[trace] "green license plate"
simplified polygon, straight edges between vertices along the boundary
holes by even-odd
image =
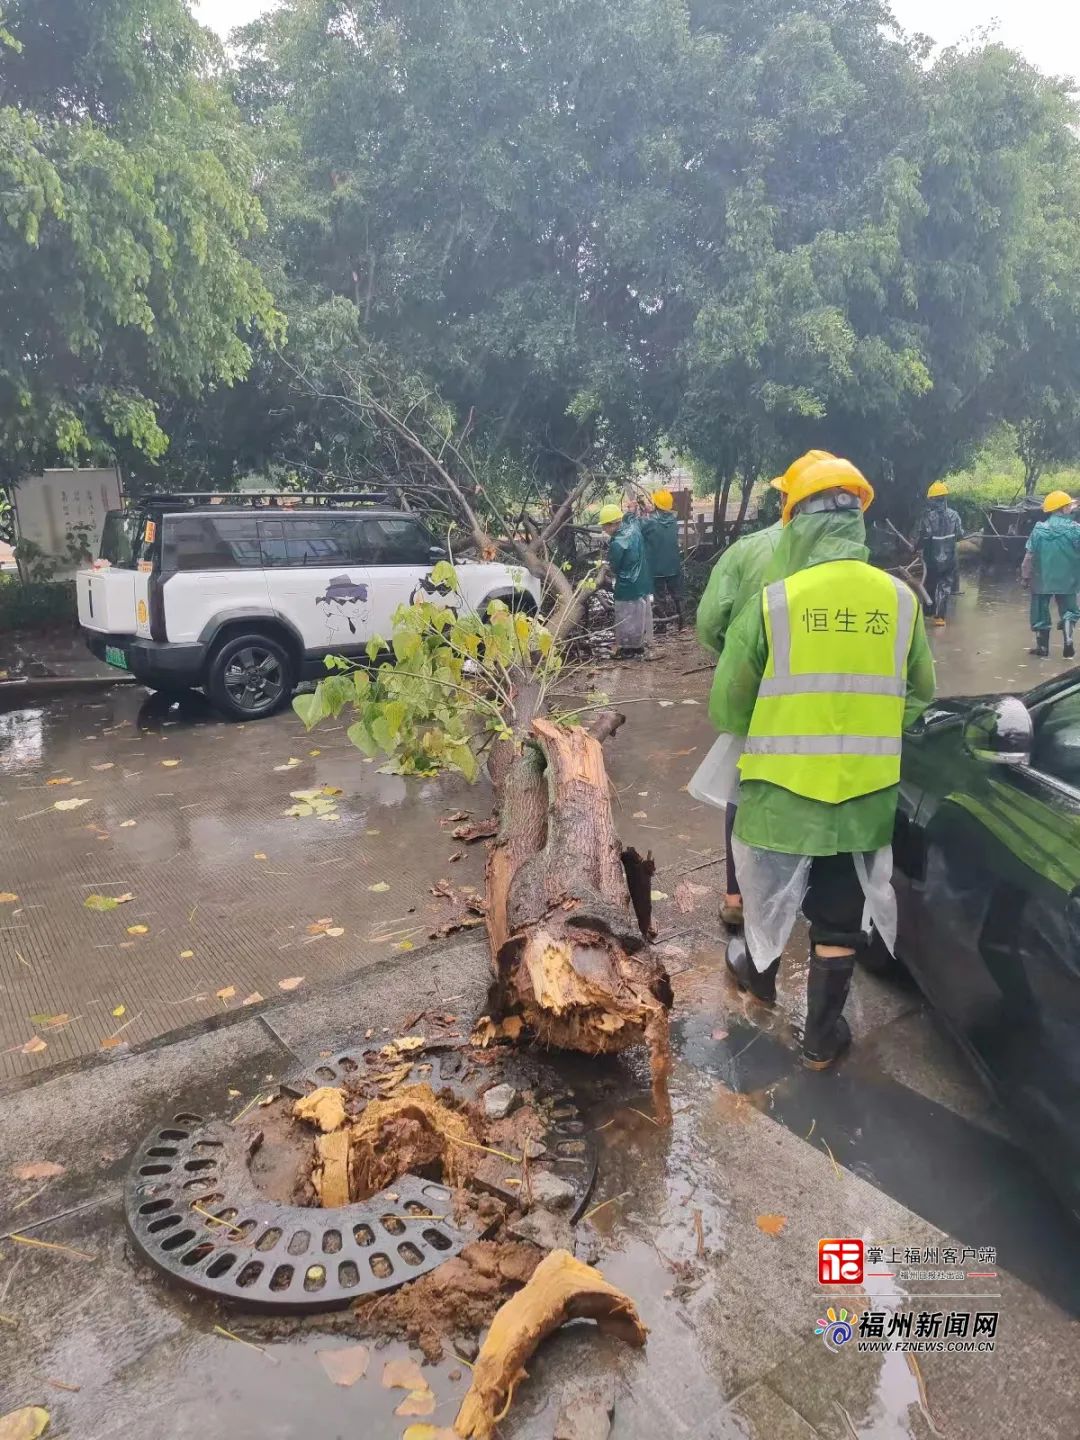
[[[121,649],[114,646],[105,646],[105,662],[110,665],[127,670],[126,653]]]

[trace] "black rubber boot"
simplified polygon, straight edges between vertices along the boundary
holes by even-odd
[[[1065,640],[1063,651],[1063,658],[1067,659],[1071,659],[1075,658],[1075,648],[1073,639],[1070,637]]]
[[[1049,656],[1050,635],[1048,630],[1040,630],[1035,633],[1036,645],[1029,653],[1045,658]]]
[[[807,1015],[803,1038],[803,1061],[809,1068],[821,1070],[832,1064],[851,1046],[851,1032],[842,1014],[850,987],[854,969],[854,957],[838,957],[824,960],[811,952],[807,984]]]
[[[729,941],[726,954],[726,965],[741,990],[762,1005],[771,1008],[776,1004],[776,979],[780,963],[780,956],[765,971],[759,971],[751,958],[745,939],[741,936],[736,936]]]

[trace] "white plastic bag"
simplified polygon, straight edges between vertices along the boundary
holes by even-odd
[[[694,799],[722,809],[737,802],[739,779],[738,765],[745,743],[745,737],[723,732],[710,749],[688,783],[687,792]]]
[[[756,968],[761,972],[783,952],[797,918],[809,884],[811,857],[767,850],[748,845],[734,837],[732,842],[743,905],[745,939]],[[854,865],[865,899],[861,928],[868,933],[871,923],[892,954],[897,934],[897,905],[891,879],[893,863],[891,844],[872,852],[853,854]]]

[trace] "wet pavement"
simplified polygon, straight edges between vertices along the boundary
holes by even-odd
[[[433,1004],[470,1014],[482,1008],[488,961],[481,939],[424,944],[450,905],[428,893],[437,877],[480,887],[482,846],[449,865],[459,847],[437,823],[459,809],[486,814],[485,788],[382,777],[333,727],[306,735],[290,713],[254,726],[225,725],[197,699],[180,712],[130,690],[0,716],[0,889],[19,897],[0,908],[4,1090],[0,1139],[0,1410],[43,1403],[58,1434],[89,1440],[139,1433],[186,1437],[354,1436],[399,1440],[406,1426],[377,1378],[398,1344],[375,1353],[369,1379],[348,1390],[331,1385],[316,1356],[346,1338],[312,1332],[251,1350],[213,1327],[255,1337],[244,1319],[177,1292],[131,1257],[119,1200],[127,1156],[151,1126],[181,1107],[231,1119],[256,1092],[315,1055],[397,1027]],[[546,1341],[499,1432],[507,1440],[550,1440],[559,1399],[570,1381],[616,1375],[615,1440],[671,1436],[744,1440],[1070,1438],[1080,1433],[1080,1251],[1073,1226],[915,991],[858,973],[848,1010],[857,1043],[838,1071],[815,1076],[798,1065],[789,1026],[801,1016],[806,946],[797,934],[782,970],[779,1012],[764,1023],[728,985],[714,929],[722,835],[716,811],[691,801],[683,788],[713,739],[705,710],[710,674],[688,636],[654,666],[600,667],[574,683],[608,691],[629,718],[606,748],[623,840],[656,853],[660,941],[676,987],[673,1130],[653,1124],[643,1057],[596,1064],[594,1087],[578,1085],[602,1150],[599,1183],[590,1203],[602,1272],[632,1294],[652,1332],[645,1352],[630,1352],[581,1324]],[[999,575],[968,573],[950,626],[932,634],[943,694],[1027,688],[1062,666],[1027,656],[1026,596]],[[825,1304],[856,1309],[999,1310],[996,1354],[922,1354],[914,1371],[901,1355],[831,1354],[813,1330]],[[952,1286],[901,1284],[886,1264],[858,1290],[825,1293],[817,1283],[817,1242],[824,1236],[853,1236],[873,1244],[995,1246],[996,1272]],[[451,1359],[428,1372],[439,1402],[433,1423],[449,1425],[468,1378]],[[284,816],[293,790],[338,787],[335,821]],[[135,899],[105,913],[86,911],[85,894],[131,892]],[[54,1180],[17,1179],[15,1169],[47,1159],[66,1167]],[[3,1238],[13,1233],[81,1251],[88,1259]],[[284,994],[277,983],[300,975],[302,986]],[[187,1026],[171,1044],[154,1037]],[[56,799],[89,803],[56,811]],[[48,1049],[21,1050],[36,1035]]]
[[[725,978],[720,955],[696,942],[669,949],[677,996],[672,1130],[652,1122],[644,1056],[615,1061],[565,1065],[601,1148],[599,1180],[588,1211],[602,1273],[632,1295],[651,1331],[644,1352],[631,1351],[581,1323],[546,1340],[499,1431],[504,1440],[551,1440],[556,1412],[568,1386],[613,1374],[616,1384],[614,1440],[653,1440],[660,1434],[704,1440],[906,1440],[1076,1436],[1080,1416],[1080,1381],[1075,1364],[1080,1308],[1080,1261],[1075,1241],[1017,1149],[983,1124],[978,1095],[957,1078],[935,1099],[948,1058],[910,1044],[914,997],[861,976],[852,1013],[857,1051],[836,1074],[812,1075],[796,1065],[786,1021],[798,1008],[798,976],[785,979],[782,1014],[759,1030]],[[97,1440],[135,1433],[234,1440],[305,1435],[400,1440],[409,1422],[392,1415],[400,1396],[381,1388],[383,1363],[406,1352],[400,1343],[374,1348],[368,1376],[349,1390],[330,1383],[317,1352],[349,1343],[346,1333],[306,1328],[278,1339],[250,1320],[174,1289],[133,1257],[123,1224],[121,1188],[126,1158],[147,1129],[185,1108],[228,1119],[299,1063],[373,1030],[380,1037],[394,1032],[404,991],[422,1005],[450,999],[466,1013],[480,1004],[488,977],[484,946],[472,940],[377,964],[358,977],[235,1019],[222,1028],[139,1054],[92,1058],[81,1070],[6,1094],[0,1129],[0,1412],[29,1403],[50,1409],[55,1434]],[[826,1303],[852,1308],[998,1311],[995,1354],[921,1354],[916,1373],[901,1356],[829,1352],[813,1329]],[[886,1263],[860,1287],[823,1294],[817,1282],[818,1239],[845,1235],[886,1246],[996,1245],[994,1273],[949,1284],[900,1284]],[[424,1372],[437,1400],[434,1424],[450,1425],[469,1377],[450,1355]],[[66,1164],[66,1173],[45,1182],[15,1178],[16,1169],[42,1159]],[[926,1096],[888,1074],[900,1065],[917,1075]],[[1026,1209],[1011,1209],[1011,1192],[1026,1194]]]

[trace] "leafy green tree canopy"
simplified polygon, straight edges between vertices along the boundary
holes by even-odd
[[[119,439],[153,458],[169,443],[157,420],[157,401],[180,390],[196,394],[207,382],[233,383],[249,369],[251,331],[276,332],[280,324],[269,291],[243,247],[263,221],[252,191],[253,152],[214,73],[221,57],[213,43],[178,0],[5,0],[0,41],[0,420],[0,476],[9,481],[46,464],[67,463],[113,449]]]

